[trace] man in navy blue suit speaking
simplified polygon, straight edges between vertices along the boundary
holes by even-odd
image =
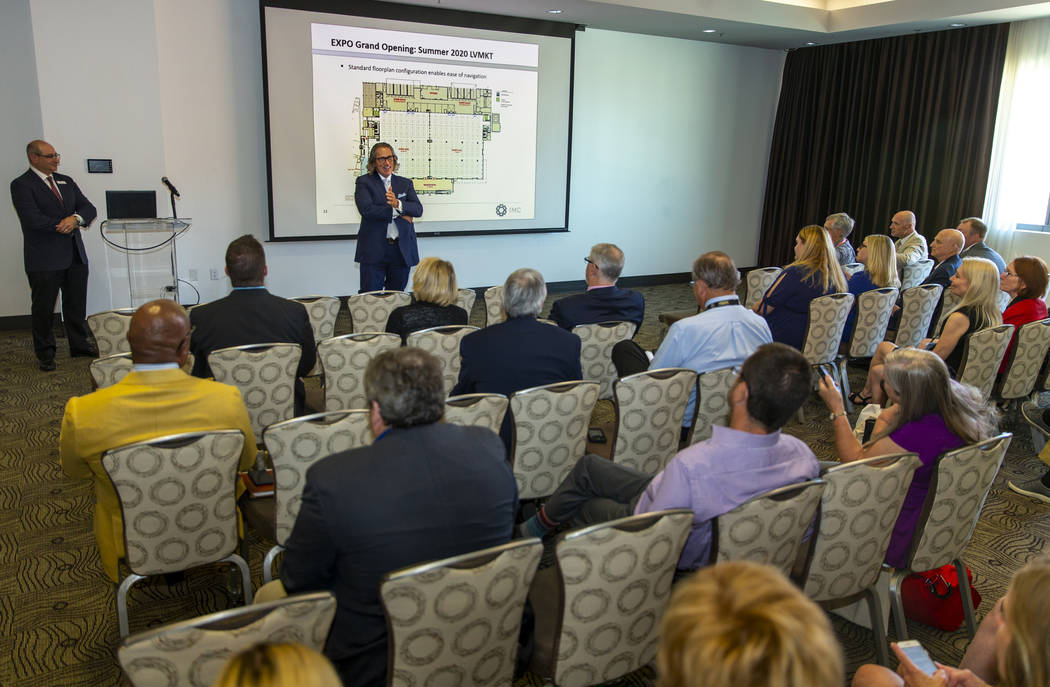
[[[410,179],[393,174],[398,168],[398,158],[390,144],[379,142],[372,147],[367,165],[368,174],[356,178],[355,202],[362,219],[358,233],[355,260],[360,266],[360,292],[383,290],[404,290],[407,284],[410,268],[419,262],[413,220],[422,216],[423,209]]]
[[[578,325],[614,321],[630,321],[640,327],[644,316],[644,297],[638,292],[617,287],[616,282],[624,267],[624,254],[616,245],[609,243],[600,243],[593,246],[586,260],[585,276],[587,292],[563,298],[553,304],[549,317],[560,326],[569,330]]]
[[[33,344],[41,371],[56,370],[55,357],[56,344],[52,326],[54,309],[58,294],[62,292],[62,312],[71,356],[96,357],[96,352],[91,342],[86,320],[86,301],[88,277],[88,261],[80,229],[89,226],[96,216],[96,209],[80,190],[71,177],[57,173],[61,157],[50,144],[41,140],[33,140],[25,147],[31,168],[10,183],[12,201],[23,232],[24,264],[31,291],[31,313]]]

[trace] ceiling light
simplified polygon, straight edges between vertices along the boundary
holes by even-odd
[[[967,25],[964,23],[951,23],[949,26],[953,28],[957,28],[964,27]]]
[[[818,45],[814,42],[806,42],[806,45],[809,46],[813,46]]]
[[[706,34],[712,34],[717,32],[717,29],[703,29],[702,32]]]
[[[550,9],[546,11],[546,12],[550,14],[560,14],[564,11],[561,9]]]

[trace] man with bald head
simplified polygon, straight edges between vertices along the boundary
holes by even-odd
[[[192,377],[181,369],[189,353],[190,322],[185,310],[173,301],[162,299],[143,304],[133,315],[127,337],[134,366],[130,373],[114,385],[68,401],[62,423],[60,442],[60,457],[64,472],[74,478],[93,479],[96,498],[94,529],[104,572],[114,582],[118,581],[118,561],[124,554],[122,517],[116,493],[101,464],[101,455],[104,451],[128,444],[167,435],[205,430],[238,429],[244,433],[245,440],[240,462],[241,471],[250,467],[255,457],[256,442],[240,392],[232,386]]]
[[[890,228],[891,235],[895,240],[895,246],[898,274],[904,276],[902,271],[905,266],[921,261],[926,258],[927,248],[925,237],[916,231],[916,219],[913,212],[904,210],[895,213],[891,219]]]
[[[936,263],[928,276],[922,284],[940,284],[946,291],[949,287],[951,276],[955,274],[961,263],[960,253],[963,249],[964,239],[963,234],[955,229],[947,228],[939,231],[929,246],[929,256]]]

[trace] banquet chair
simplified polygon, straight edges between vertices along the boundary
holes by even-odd
[[[131,352],[127,336],[131,318],[135,311],[134,307],[97,312],[87,316],[87,323],[96,342],[99,358],[119,353]]]
[[[509,405],[509,399],[502,394],[490,393],[474,393],[449,397],[446,401],[444,419],[445,423],[466,426],[479,426],[488,428],[498,434]]]
[[[613,462],[626,465],[651,475],[659,473],[678,449],[683,417],[691,394],[696,385],[696,372],[683,368],[661,368],[623,377],[614,382],[615,435],[611,457]]]
[[[378,332],[364,332],[338,336],[323,340],[318,345],[318,360],[322,367],[324,379],[324,402],[326,411],[366,408],[367,404],[364,389],[364,373],[371,359],[380,353],[401,347],[401,339],[398,334]]]
[[[333,336],[340,306],[340,302],[338,298],[326,296],[307,296],[289,299],[305,305],[314,337],[315,347],[322,340]],[[306,376],[316,376],[322,373],[319,359],[314,366]]]
[[[444,380],[446,396],[458,381],[461,366],[460,343],[465,336],[480,328],[467,325],[451,325],[434,327],[410,333],[406,340],[406,346],[417,347],[433,355],[439,360]]]
[[[407,292],[382,290],[361,293],[352,295],[347,298],[347,305],[350,316],[353,333],[374,332],[384,332],[391,312],[397,308],[411,304],[412,298]]]

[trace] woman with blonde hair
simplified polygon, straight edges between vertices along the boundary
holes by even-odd
[[[662,620],[657,661],[658,687],[840,687],[844,681],[843,656],[826,614],[773,567],[746,561],[732,561],[706,567],[676,585]]]
[[[260,643],[246,649],[231,658],[213,687],[342,687],[342,683],[331,664],[323,655],[304,645],[292,643]]]
[[[433,327],[451,325],[466,325],[468,321],[468,312],[455,304],[458,293],[456,275],[450,262],[434,257],[426,257],[416,266],[413,277],[413,302],[409,305],[397,308],[391,312],[387,322],[386,331],[400,335],[404,344],[409,333]]]
[[[754,308],[755,312],[765,317],[774,341],[784,343],[801,350],[809,314],[809,304],[815,298],[831,293],[846,291],[847,285],[828,232],[822,226],[810,225],[801,229],[796,239],[794,250],[795,260],[785,268]]]
[[[896,255],[892,240],[887,236],[879,234],[866,236],[856,256],[857,261],[864,265],[864,269],[853,274],[848,281],[848,291],[857,299],[864,292],[880,288],[890,287],[900,289],[900,282],[896,266]],[[858,306],[856,299],[847,318],[843,333],[843,341],[848,341],[852,334]]]
[[[974,387],[962,384],[950,378],[945,362],[933,352],[915,348],[896,348],[885,357],[884,384],[887,397],[895,404],[879,413],[871,440],[862,445],[857,439],[846,415],[840,391],[830,376],[825,375],[820,384],[819,394],[831,412],[836,449],[841,461],[848,462],[891,453],[916,452],[922,464],[915,472],[893,531],[885,560],[891,566],[900,567],[904,564],[908,547],[929,488],[937,457],[944,452],[991,437],[997,430],[996,416]]]
[[[921,341],[918,347],[931,350],[944,360],[952,377],[956,375],[961,362],[965,344],[971,334],[977,331],[1002,324],[1002,314],[998,308],[999,275],[995,263],[983,258],[965,258],[959,268],[950,280],[950,292],[961,300],[944,319],[938,337]],[[883,377],[883,366],[887,355],[898,347],[890,342],[883,342],[878,347],[870,365],[866,383],[862,391],[851,395],[851,401],[858,404],[875,403],[880,404],[886,399],[881,384]]]

